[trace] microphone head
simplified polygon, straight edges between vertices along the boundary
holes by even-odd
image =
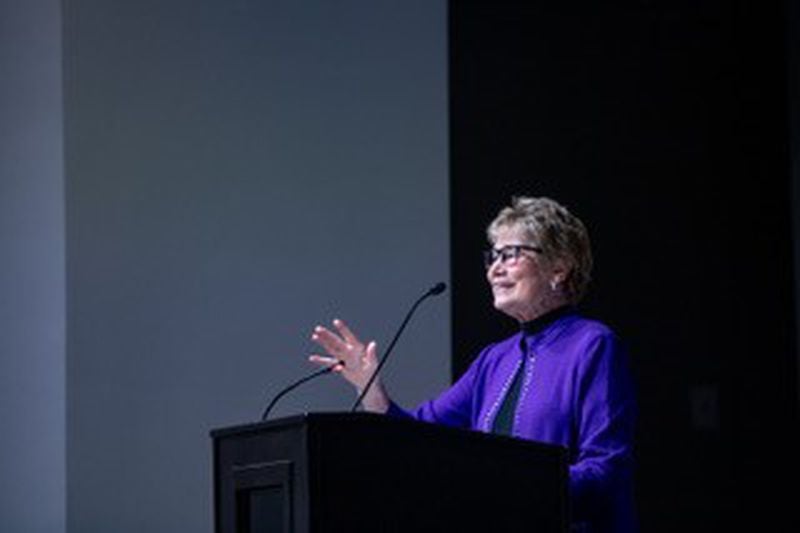
[[[442,293],[446,290],[447,286],[445,282],[439,282],[429,290],[429,294],[434,295],[438,295]]]

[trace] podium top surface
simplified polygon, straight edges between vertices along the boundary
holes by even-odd
[[[432,433],[462,438],[474,441],[484,441],[503,442],[505,446],[535,449],[539,451],[546,449],[566,454],[566,448],[559,445],[526,440],[508,436],[480,432],[475,430],[452,427],[409,419],[391,417],[387,415],[367,412],[313,412],[299,414],[267,421],[243,424],[214,429],[209,433],[214,441],[273,431],[306,427],[311,428],[322,427],[351,426],[372,427],[399,432]]]

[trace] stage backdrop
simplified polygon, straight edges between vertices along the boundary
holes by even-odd
[[[67,406],[68,526],[74,532],[208,531],[211,517],[210,428],[256,421],[268,400],[288,383],[314,369],[305,360],[313,349],[308,337],[314,325],[340,316],[385,347],[412,302],[438,280],[448,281],[448,223],[446,85],[446,12],[444,2],[144,0],[67,0],[64,13],[67,279]],[[447,294],[420,309],[386,368],[387,382],[400,401],[411,405],[447,385],[450,376],[449,301]],[[354,398],[351,389],[333,377],[305,386],[279,404],[274,416],[348,408]]]
[[[464,368],[481,345],[515,327],[483,305],[489,292],[481,283],[482,269],[471,261],[483,246],[482,225],[513,194],[549,195],[559,199],[585,219],[591,233],[597,268],[584,310],[610,323],[628,344],[638,388],[637,495],[643,532],[722,531],[730,521],[747,531],[798,530],[793,492],[775,489],[796,468],[797,382],[791,203],[791,145],[787,91],[787,43],[796,48],[796,24],[787,25],[780,2],[655,1],[615,4],[494,2],[450,2],[451,76],[451,207],[453,283],[454,374]]]

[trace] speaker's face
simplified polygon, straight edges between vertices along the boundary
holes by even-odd
[[[537,248],[537,243],[528,242],[522,229],[514,227],[499,228],[494,237],[494,247],[496,258],[487,268],[487,279],[491,286],[496,309],[522,322],[531,320],[548,310],[548,302],[552,290],[550,284],[552,275],[546,261],[535,251],[528,248]]]

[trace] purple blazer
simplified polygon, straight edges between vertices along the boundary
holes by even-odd
[[[389,415],[490,432],[495,418],[515,375],[523,368],[524,373],[512,427],[512,435],[519,438],[563,445],[570,451],[569,482],[574,528],[580,531],[632,532],[637,530],[632,491],[634,421],[636,413],[634,389],[625,352],[616,336],[602,323],[583,318],[574,312],[569,312],[534,334],[520,333],[485,348],[463,376],[451,387],[436,398],[409,412],[392,403]]]

